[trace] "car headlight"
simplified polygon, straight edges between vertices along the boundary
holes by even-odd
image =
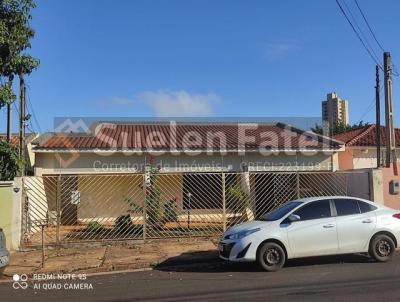
[[[257,229],[254,229],[242,231],[225,236],[225,239],[232,239],[236,240],[241,239],[247,236],[256,232],[260,231],[260,228],[255,228]]]

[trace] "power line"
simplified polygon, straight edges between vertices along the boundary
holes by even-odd
[[[360,13],[364,20],[364,21],[368,28],[371,35],[375,41],[376,43],[382,51],[382,52],[386,52],[384,48],[377,38],[376,34],[375,33],[369,23],[365,14],[361,8],[357,0],[354,0],[355,3]],[[400,75],[394,63],[392,72],[394,76],[400,76]]]
[[[362,29],[359,25],[357,21],[357,20],[353,14],[351,9],[350,8],[347,4],[346,0],[343,0],[344,5],[346,8],[352,20],[359,32],[361,37],[362,37],[366,44],[369,48],[373,54],[375,59],[378,61],[379,61],[379,57],[372,46],[369,42],[369,40],[365,34],[364,33]]]
[[[361,116],[359,120],[358,121],[359,124],[367,114],[369,114],[374,107],[374,105],[376,102],[376,98],[374,97],[371,101],[367,108]],[[383,89],[383,86],[380,86],[380,93]]]
[[[39,133],[43,132],[42,131],[39,123],[34,110],[33,107],[33,106],[30,99],[30,95],[28,93],[27,96],[27,103],[28,111],[30,111],[31,112],[38,129],[39,129]],[[27,87],[28,85],[28,90],[30,90],[30,88],[28,84]],[[31,126],[33,126],[32,122],[31,121]]]
[[[378,40],[367,19],[357,0],[354,0],[358,9],[364,20],[372,36],[382,51],[383,52],[385,52],[384,48]]]
[[[375,64],[379,66],[379,67],[383,72],[383,68],[379,62],[374,56],[371,51],[367,46],[362,38],[356,29],[346,13],[344,9],[340,3],[339,0],[336,0],[336,2],[343,15],[346,19],[350,25],[353,31],[365,49],[371,58],[375,63]],[[346,3],[345,5],[347,6]]]

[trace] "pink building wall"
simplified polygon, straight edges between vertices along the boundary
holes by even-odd
[[[354,168],[353,163],[353,150],[347,149],[345,151],[341,152],[338,153],[339,170],[351,170]]]

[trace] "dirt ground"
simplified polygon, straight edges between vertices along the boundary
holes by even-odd
[[[47,248],[45,252],[45,263],[42,269],[42,254],[41,250],[20,251],[11,253],[11,263],[5,270],[3,278],[7,278],[11,277],[15,274],[24,274],[31,275],[37,273],[91,273],[122,270],[141,269],[154,267],[163,262],[168,263],[168,259],[182,259],[187,263],[193,259],[194,263],[202,252],[212,251],[216,251],[216,240],[208,239],[194,239],[188,240],[155,241],[138,244],[121,245],[93,246],[84,246],[67,248],[53,249]]]

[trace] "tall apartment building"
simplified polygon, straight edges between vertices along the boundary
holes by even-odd
[[[340,99],[335,92],[327,93],[327,99],[324,101],[322,101],[322,120],[324,124],[328,124],[330,128],[340,122],[345,124],[349,124],[349,120],[348,101]]]

